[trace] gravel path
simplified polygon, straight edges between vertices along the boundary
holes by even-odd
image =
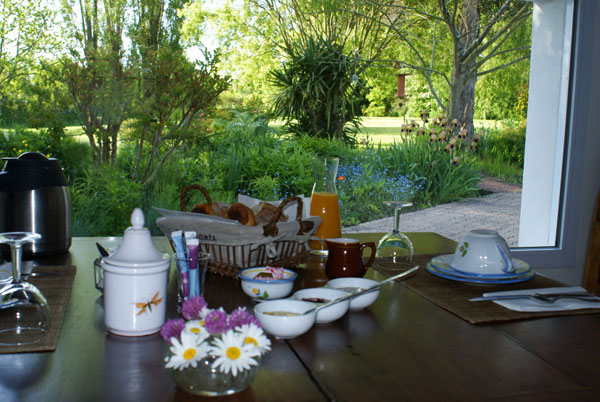
[[[507,184],[488,179],[482,181],[481,187],[488,191],[501,191],[463,201],[454,202],[414,212],[405,213],[401,215],[400,224],[401,231],[412,232],[435,232],[454,240],[459,240],[471,230],[481,228],[493,229],[505,238],[510,247],[516,247],[518,242],[521,194],[520,187],[513,185]],[[393,227],[393,217],[385,218],[342,229],[342,233],[365,232],[389,232]]]

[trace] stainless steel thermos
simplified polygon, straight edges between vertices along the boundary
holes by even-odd
[[[16,158],[2,158],[6,161],[4,168],[0,175],[0,232],[27,231],[41,234],[42,238],[22,247],[25,254],[41,255],[56,254],[67,251],[71,244],[71,208],[66,179],[58,162],[55,158],[48,158],[41,153],[27,152]]]

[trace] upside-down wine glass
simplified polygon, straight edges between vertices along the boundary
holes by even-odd
[[[23,280],[21,276],[22,244],[31,242],[42,237],[38,234],[29,232],[9,232],[0,234],[0,243],[9,244],[11,250],[13,277],[11,283],[0,288],[0,345],[18,345],[27,344],[38,341],[46,335],[50,325],[50,316],[49,307],[46,299],[37,287]]]
[[[414,254],[414,249],[412,244],[408,237],[399,231],[399,221],[402,208],[413,206],[412,203],[403,201],[386,201],[385,204],[394,207],[394,229],[383,237],[378,244],[374,264],[377,267],[388,270],[402,270],[410,268],[410,264]]]

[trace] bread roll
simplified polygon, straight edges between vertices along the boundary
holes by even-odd
[[[248,226],[252,226],[256,225],[255,220],[255,216],[253,212],[250,208],[243,204],[238,202],[231,205],[231,207],[229,208],[225,217],[229,219],[236,220],[244,225]]]

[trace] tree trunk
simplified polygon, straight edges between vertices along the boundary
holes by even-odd
[[[448,113],[448,120],[458,119],[460,127],[466,129],[467,135],[466,140],[466,144],[470,144],[473,136],[474,125],[473,124],[476,75],[477,71],[473,69],[476,58],[466,64],[464,52],[477,40],[479,32],[480,11],[479,0],[468,0],[463,3],[461,10],[461,17],[458,27],[459,34],[455,41],[454,48],[456,53],[454,58],[454,62],[452,74],[452,84],[450,90]]]
[[[466,67],[462,64],[453,70],[453,85],[451,85],[448,112],[448,122],[456,118],[459,122],[459,126],[467,130],[467,144],[470,144],[473,134],[474,126],[473,122],[476,76],[467,72],[461,70]]]

